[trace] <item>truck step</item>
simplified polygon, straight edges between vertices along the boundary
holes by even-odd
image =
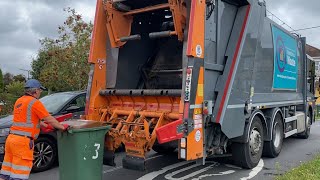
[[[285,121],[286,123],[297,120],[297,116],[291,116],[293,117],[289,117],[285,118]]]
[[[127,169],[142,171],[146,170],[146,162],[144,158],[130,156],[126,155],[127,156],[123,158],[122,163],[123,165],[122,166]]]
[[[285,138],[286,138],[295,134],[298,132],[297,129],[293,129],[295,130],[292,130],[288,132],[285,133]]]

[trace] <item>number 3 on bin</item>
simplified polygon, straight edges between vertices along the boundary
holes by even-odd
[[[96,143],[95,144],[94,146],[96,147],[95,153],[96,151],[96,155],[91,157],[93,158],[91,159],[97,159],[99,155],[98,156],[98,151],[100,148],[100,144]]]

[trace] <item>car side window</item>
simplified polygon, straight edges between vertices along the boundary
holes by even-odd
[[[85,108],[86,98],[85,96],[80,96],[78,97],[71,102],[69,106],[69,107],[72,106],[76,106],[80,107],[81,111],[82,110]]]

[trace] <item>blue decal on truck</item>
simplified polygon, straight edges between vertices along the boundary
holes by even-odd
[[[298,61],[298,56],[297,43],[296,39],[291,36],[275,26],[272,26],[273,39],[274,51],[274,64],[273,85],[273,89],[292,90],[296,90],[297,88]]]

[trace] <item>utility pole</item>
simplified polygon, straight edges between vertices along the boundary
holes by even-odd
[[[24,69],[20,69],[18,70],[26,71],[28,73],[27,78],[28,81],[30,79],[29,76],[31,70]]]

